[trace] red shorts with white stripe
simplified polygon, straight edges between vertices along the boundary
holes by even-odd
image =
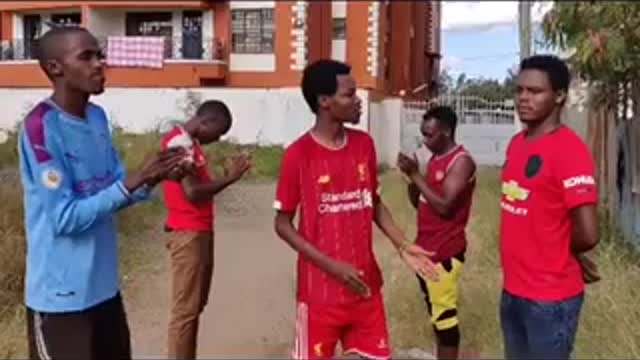
[[[343,305],[323,305],[299,303],[297,312],[295,348],[293,355],[293,359],[326,359],[334,357],[337,344],[339,340],[346,354],[356,354],[369,359],[389,360],[391,356],[384,303],[380,292],[368,299],[353,304]]]

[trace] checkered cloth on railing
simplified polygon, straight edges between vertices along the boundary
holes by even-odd
[[[108,38],[107,45],[107,65],[115,67],[135,67],[158,68],[162,68],[164,59],[165,37],[138,37],[114,36]]]

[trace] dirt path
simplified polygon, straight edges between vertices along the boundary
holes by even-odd
[[[271,208],[274,191],[273,185],[257,184],[243,184],[230,189],[219,198],[217,204],[215,259],[214,279],[209,303],[201,319],[201,323],[198,353],[199,358],[263,358],[286,357],[291,347],[295,309],[295,258],[294,253],[285,244],[275,237],[272,227],[273,212]],[[140,277],[130,280],[126,296],[133,341],[133,351],[136,358],[160,358],[165,356],[169,281],[166,252],[161,238],[149,242],[151,255],[158,258],[150,267],[141,272]]]

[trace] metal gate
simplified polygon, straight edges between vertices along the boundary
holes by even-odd
[[[422,144],[422,136],[420,132],[420,126],[424,113],[429,109],[438,105],[446,105],[452,107],[458,116],[458,124],[456,134],[456,141],[465,146],[479,165],[500,166],[504,161],[506,147],[513,136],[518,130],[516,123],[514,104],[512,100],[496,102],[473,96],[445,95],[426,101],[404,101],[401,119],[401,148],[404,153],[411,153],[417,151],[428,156],[428,152]]]

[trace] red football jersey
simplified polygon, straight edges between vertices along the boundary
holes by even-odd
[[[589,149],[579,136],[565,126],[534,141],[526,140],[524,131],[513,138],[508,148],[502,176],[502,212],[500,244],[505,290],[517,296],[538,301],[560,301],[576,296],[584,290],[582,272],[577,260],[571,253],[572,221],[570,211],[582,205],[597,204],[598,194],[594,177],[595,165]]]
[[[466,228],[469,218],[472,203],[473,191],[475,187],[475,173],[470,179],[466,187],[458,198],[455,212],[451,218],[445,219],[434,210],[421,194],[418,211],[418,231],[417,244],[426,250],[436,254],[431,259],[436,262],[440,262],[464,252],[466,248]],[[427,165],[426,180],[427,185],[438,194],[442,195],[444,180],[449,170],[458,159],[464,156],[471,157],[463,146],[459,145],[443,156],[432,156]]]
[[[298,232],[320,251],[336,260],[347,263],[364,272],[364,279],[375,295],[382,285],[381,273],[373,252],[372,241],[372,225],[374,218],[374,207],[378,200],[378,184],[374,143],[368,133],[347,128],[345,144],[339,149],[330,149],[319,144],[310,133],[304,135],[287,148],[281,164],[281,170],[274,207],[279,211],[294,212],[299,208]],[[298,300],[306,303],[337,304],[354,303],[362,298],[328,274],[300,255],[298,261]]]
[[[213,220],[214,216],[213,199],[195,204],[191,203],[187,198],[182,187],[181,183],[168,180],[162,183],[163,194],[168,213],[166,224],[170,229],[182,231],[208,232],[213,230]],[[207,158],[202,148],[197,142],[193,142],[193,160],[198,170],[197,172],[199,179],[203,182],[208,182],[212,179],[207,168]],[[175,127],[163,140],[162,145],[162,149],[166,149],[171,144],[172,140],[186,135],[185,130],[180,127]]]

